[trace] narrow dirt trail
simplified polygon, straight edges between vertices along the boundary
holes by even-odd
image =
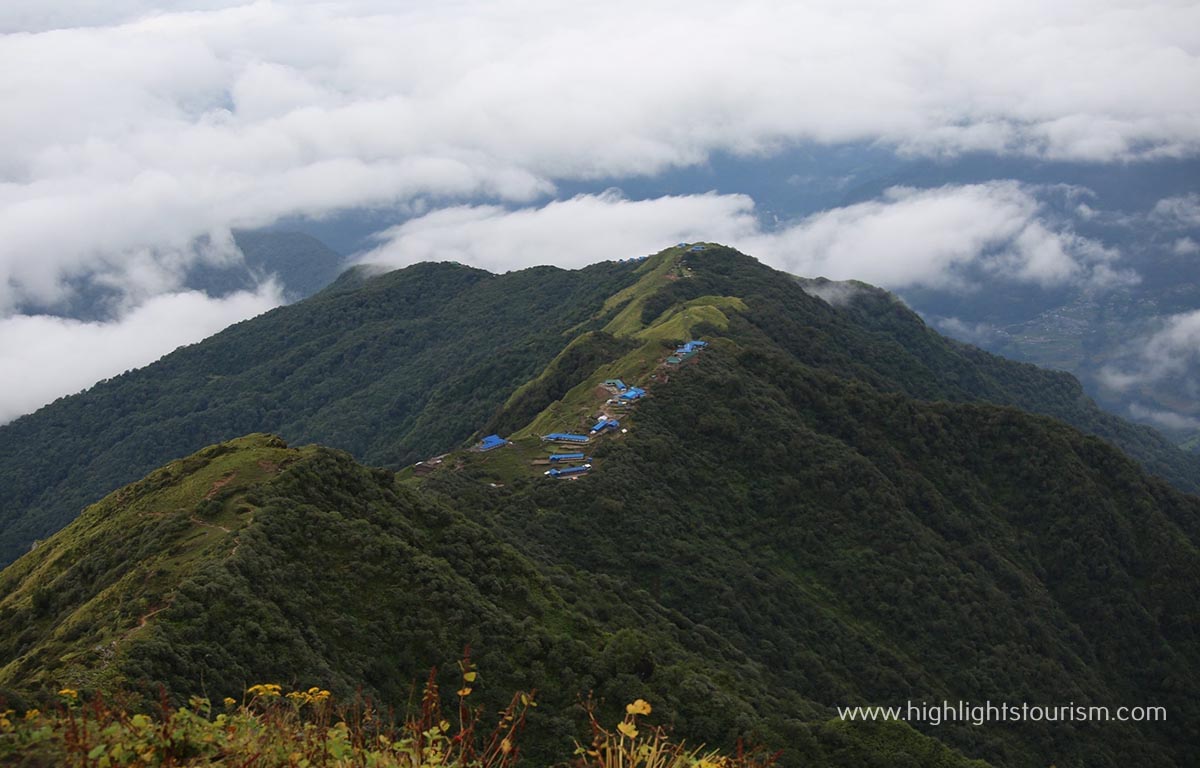
[[[231,533],[232,529],[218,524],[205,522],[194,515],[189,516],[190,521],[197,525],[217,529],[227,533]]]

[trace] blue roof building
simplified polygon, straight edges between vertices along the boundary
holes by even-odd
[[[590,464],[573,467],[568,467],[560,469],[557,468],[548,470],[545,474],[553,478],[564,477],[575,475],[580,475],[588,472],[591,468]]]
[[[618,420],[605,417],[599,420],[590,430],[593,434],[609,430],[618,428],[620,424]]]
[[[621,399],[628,401],[640,398],[646,394],[644,389],[637,387],[631,387],[617,397]]]
[[[554,454],[549,456],[550,463],[570,462],[584,460],[588,459],[583,452],[578,452],[576,453],[570,453]]]
[[[692,340],[679,347],[675,351],[675,355],[685,359],[691,356],[709,344],[707,342],[699,340]]]
[[[486,437],[478,445],[480,451],[488,451],[508,444],[507,440],[494,434]]]
[[[705,246],[701,244],[697,244],[690,247],[688,251],[696,252],[705,250]]]
[[[543,441],[581,443],[587,443],[590,439],[588,436],[569,433],[552,433],[543,437]]]
[[[627,385],[623,381],[619,379],[609,379],[604,381],[604,385],[613,387],[619,391],[627,390]]]

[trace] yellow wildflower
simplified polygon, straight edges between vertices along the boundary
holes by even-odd
[[[223,702],[224,706],[228,708],[233,706],[237,703],[236,700],[230,697],[224,697]]]
[[[460,697],[466,697],[470,695],[473,688],[465,686],[457,691],[457,695]]]
[[[626,708],[627,713],[633,715],[649,715],[652,711],[651,705],[643,699],[639,698],[632,703],[627,705]]]
[[[617,725],[617,728],[623,735],[632,739],[637,737],[638,731],[636,727],[631,723],[622,722]]]
[[[506,737],[502,739],[500,746],[501,752],[506,755],[512,751],[513,746],[511,740]]]
[[[26,711],[24,718],[27,721],[32,721],[40,716],[40,711],[35,708]]]
[[[63,688],[57,693],[61,696],[72,701],[76,700],[78,697],[78,691],[74,689],[68,688]]]
[[[267,698],[271,698],[280,696],[282,690],[280,684],[257,684],[250,687],[247,692],[253,696]]]
[[[477,671],[467,671],[462,676],[464,682],[471,683],[475,682],[477,678]]]

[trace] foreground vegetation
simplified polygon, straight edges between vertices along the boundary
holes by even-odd
[[[129,712],[98,697],[84,703],[75,689],[60,689],[58,702],[50,710],[0,711],[0,764],[17,767],[140,768],[144,766],[216,766],[314,768],[509,768],[521,761],[521,736],[528,711],[537,705],[530,693],[517,693],[489,730],[482,723],[482,708],[467,703],[478,672],[464,665],[455,714],[444,714],[435,675],[426,683],[417,710],[398,723],[392,711],[382,711],[366,699],[339,706],[329,691],[317,688],[286,692],[277,684],[257,684],[248,689],[241,703],[228,697],[215,707],[206,697],[192,697],[184,708],[163,705],[156,716]],[[653,712],[650,703],[639,699],[625,706],[625,715],[610,728],[591,715],[591,739],[565,751],[560,764],[580,768],[769,768],[778,757],[757,749],[727,755],[673,739],[664,728],[639,721]]]

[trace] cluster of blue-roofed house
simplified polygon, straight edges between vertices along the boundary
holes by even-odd
[[[602,414],[586,435],[570,433],[552,433],[541,437],[544,442],[576,444],[585,444],[590,442],[592,438],[620,429],[620,421]],[[628,406],[647,395],[646,390],[640,387],[628,385],[620,379],[613,378],[604,381],[603,386],[616,395],[607,401],[607,405]],[[708,342],[701,340],[691,340],[676,348],[673,355],[667,358],[668,363],[677,364],[689,358],[708,346]],[[549,464],[573,464],[577,462],[590,462],[590,458],[581,452],[554,454],[549,457]],[[545,474],[551,477],[570,477],[580,475],[590,471],[591,463],[584,463],[577,466],[549,470]],[[692,250],[703,249],[703,245],[692,248]],[[680,247],[688,245],[681,242]]]
[[[587,435],[559,432],[547,434],[542,437],[543,442],[586,445],[595,437],[620,430],[620,420],[601,414]],[[547,461],[553,465],[578,464],[560,469],[556,468],[546,471],[545,475],[554,478],[572,478],[586,473],[591,469],[590,458],[582,452],[550,454]],[[603,385],[610,390],[618,393],[618,399],[609,400],[609,404],[619,403],[628,404],[644,396],[646,392],[643,388],[629,386],[619,379],[607,379]]]
[[[676,348],[673,354],[666,358],[666,363],[670,365],[677,365],[695,355],[709,344],[701,340],[692,340]]]

